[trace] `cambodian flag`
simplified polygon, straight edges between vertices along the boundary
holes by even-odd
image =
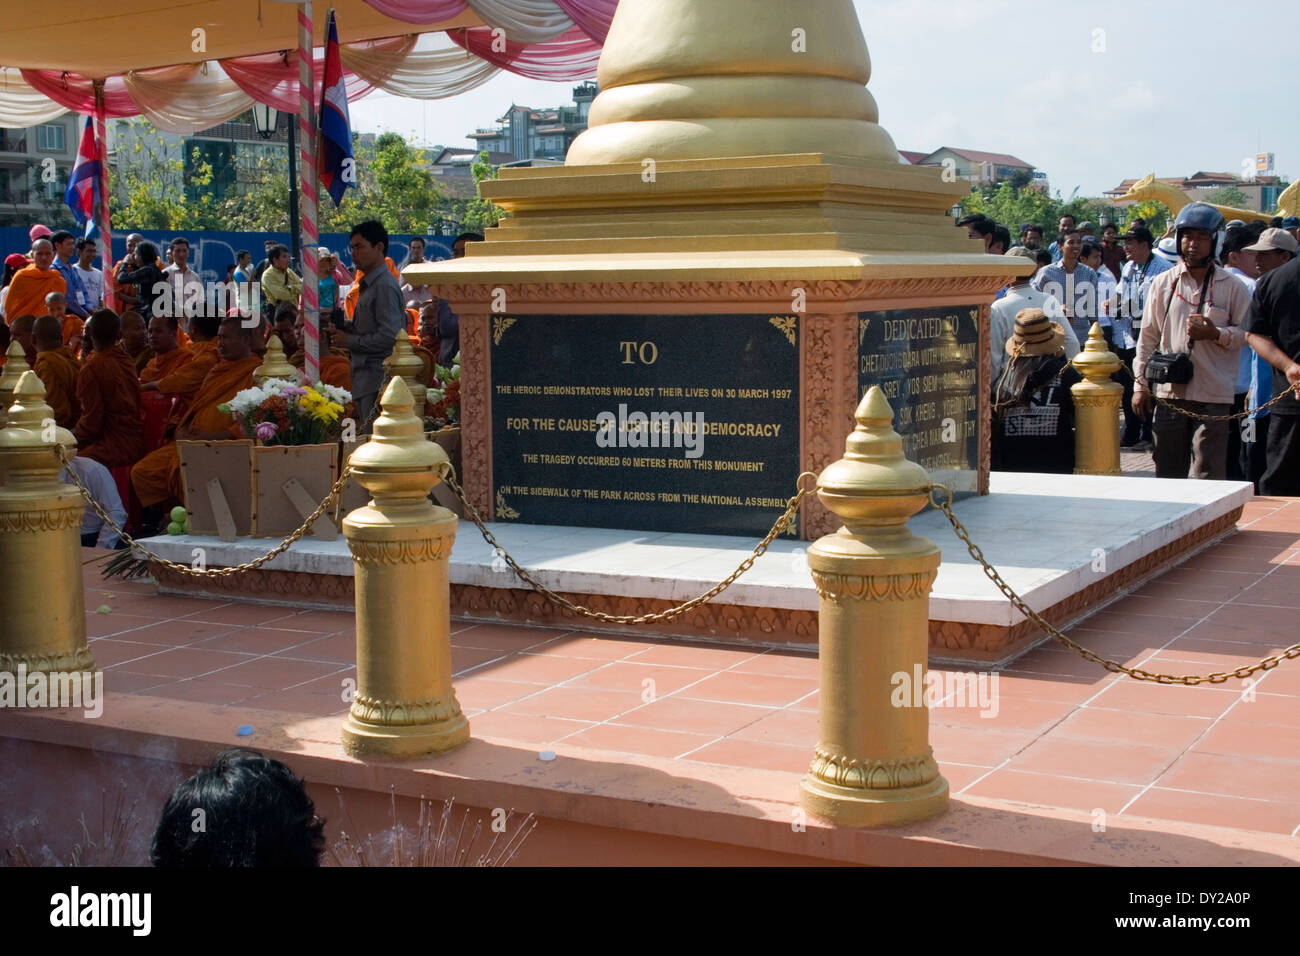
[[[86,122],[77,157],[69,179],[65,197],[66,204],[70,207],[78,224],[86,226],[87,237],[94,231],[97,213],[101,200],[101,166],[94,134],[93,118],[88,116]]]
[[[320,133],[320,183],[329,193],[337,206],[341,202],[345,189],[356,186],[356,173],[354,164],[346,88],[341,63],[334,9],[329,14],[319,129]]]

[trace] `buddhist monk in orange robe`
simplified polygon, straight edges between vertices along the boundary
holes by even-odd
[[[11,341],[16,341],[23,347],[25,357],[29,367],[34,367],[37,354],[32,338],[32,334],[36,320],[35,316],[28,314],[16,317],[10,324],[9,329],[11,336]]]
[[[134,363],[119,346],[120,320],[114,311],[103,309],[92,313],[88,326],[94,349],[82,368],[77,380],[77,398],[82,411],[74,429],[80,456],[94,459],[110,469],[135,464],[143,454],[143,424],[138,379]]]
[[[142,316],[137,312],[129,310],[121,313],[121,347],[133,361],[138,373],[143,371],[147,364],[154,357],[154,351],[149,343],[147,327]]]
[[[54,292],[66,294],[66,283],[62,275],[51,267],[54,260],[54,248],[48,239],[38,239],[32,246],[33,264],[20,269],[11,280],[4,305],[4,317],[10,325],[16,317],[26,314],[39,315],[46,314],[46,296]]]
[[[243,437],[233,416],[218,409],[219,405],[229,401],[240,391],[252,387],[252,375],[261,362],[251,351],[252,330],[242,327],[239,317],[230,317],[221,321],[218,339],[220,360],[207,375],[184,416],[179,421],[173,437],[177,440],[229,440]],[[142,505],[148,507],[183,498],[178,450],[173,440],[137,462],[131,473],[132,484]]]
[[[66,346],[62,345],[60,324],[58,319],[52,316],[41,316],[33,326],[32,339],[37,351],[36,361],[33,367],[45,386],[45,400],[53,410],[56,424],[60,427],[72,429],[78,420],[80,409],[77,397],[77,385],[79,365]]]
[[[350,356],[345,349],[331,349],[331,336],[334,328],[326,322],[320,328],[320,341],[322,352],[320,367],[320,382],[351,391],[351,369]],[[301,370],[305,365],[305,350],[299,349],[292,354],[289,362]],[[301,341],[303,322],[300,314],[294,327],[295,343]]]
[[[218,316],[200,315],[189,320],[195,337],[188,351],[190,356],[189,361],[174,360],[176,364],[170,371],[141,385],[142,390],[177,395],[180,400],[178,405],[177,420],[189,406],[208,374],[220,361],[216,339],[222,319]],[[162,317],[174,334],[176,318]],[[154,322],[160,318],[156,315],[151,321],[151,331]]]
[[[67,313],[66,298],[62,293],[52,292],[45,297],[45,313],[59,320],[61,327],[62,345],[71,347],[75,355],[77,351],[80,337],[84,334],[84,321],[77,316]]]
[[[194,358],[193,352],[180,346],[177,338],[178,324],[174,316],[155,315],[150,320],[148,327],[148,340],[152,356],[142,370],[140,376],[142,387],[158,381],[171,375]],[[156,388],[143,388],[144,391],[156,391]]]

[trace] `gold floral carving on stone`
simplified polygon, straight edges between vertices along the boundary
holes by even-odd
[[[73,527],[80,528],[85,510],[79,506],[68,508],[60,508],[36,511],[12,512],[0,512],[0,533],[30,534],[61,531]]]
[[[496,494],[495,501],[496,507],[495,514],[497,518],[502,519],[511,520],[519,518],[520,514],[506,503],[502,491],[498,490]]]
[[[830,751],[819,745],[814,748],[815,755],[808,772],[827,783],[846,788],[866,790],[885,790],[921,786],[937,778],[939,773],[931,748],[927,746],[925,755],[898,760],[854,759]]]
[[[860,349],[863,342],[871,320],[868,318],[859,318],[858,335],[858,344]]]
[[[819,595],[830,600],[880,601],[921,599],[928,596],[934,577],[933,572],[919,572],[896,575],[872,575],[866,576],[821,572],[814,570],[812,576]]]
[[[493,330],[492,335],[494,345],[499,346],[504,333],[518,321],[514,318],[502,317],[498,316],[493,319]]]
[[[69,672],[73,671],[92,672],[96,670],[93,658],[87,646],[84,645],[70,652],[50,653],[0,653],[0,672],[14,673],[21,663],[28,673],[42,672]]]
[[[858,320],[855,314],[809,314],[802,317],[803,343],[801,372],[802,412],[801,430],[803,470],[819,473],[842,454],[845,439],[853,426],[853,413],[859,400],[857,371],[858,365],[856,342]],[[839,519],[811,495],[801,507],[805,538],[812,539],[836,531]]]
[[[446,721],[461,714],[461,709],[453,690],[444,698],[437,698],[415,701],[400,701],[384,700],[358,694],[353,698],[350,713],[355,720],[369,724],[389,725],[419,725]]]
[[[491,366],[490,326],[488,315],[461,315],[460,324],[460,339],[462,364],[461,397],[462,425],[462,474],[458,478],[468,499],[485,518],[491,521],[491,415],[490,410]]]
[[[435,537],[390,542],[368,541],[349,539],[348,543],[351,552],[358,563],[373,566],[389,566],[401,564],[412,564],[441,559],[447,538]]]
[[[774,316],[769,319],[769,323],[783,333],[793,347],[797,344],[796,332],[797,324],[797,318],[793,316]]]

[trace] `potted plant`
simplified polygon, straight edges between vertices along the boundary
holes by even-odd
[[[434,441],[443,447],[452,463],[458,482],[461,481],[460,428],[460,361],[457,353],[450,368],[439,365],[435,365],[436,384],[428,389],[426,400],[431,413],[424,419],[426,434]]]

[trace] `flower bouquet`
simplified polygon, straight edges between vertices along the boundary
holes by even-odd
[[[457,353],[450,368],[435,364],[436,387],[430,387],[427,392],[427,402],[433,412],[429,417],[436,426],[459,425],[460,401],[460,361]]]
[[[300,446],[336,442],[340,439],[341,419],[345,407],[352,397],[347,390],[321,383],[303,386],[281,379],[269,378],[260,385],[238,392],[230,402],[219,405],[219,410],[233,415],[247,438],[256,438],[262,446]]]

